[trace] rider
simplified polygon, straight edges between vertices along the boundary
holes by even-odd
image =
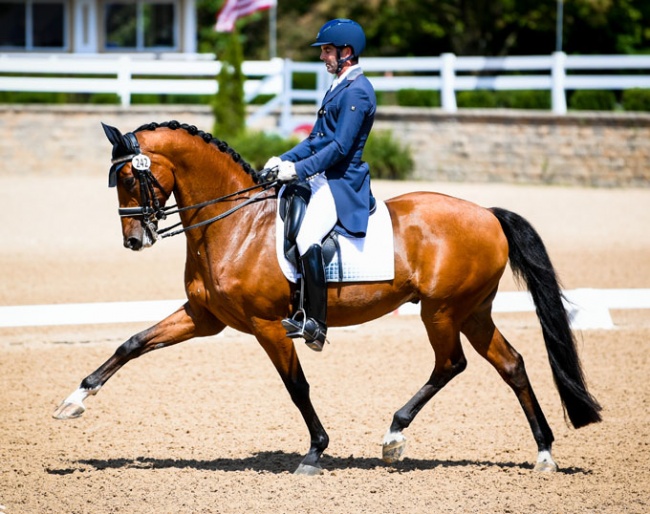
[[[303,337],[310,348],[321,352],[326,338],[327,290],[321,243],[329,232],[338,224],[337,231],[352,237],[365,237],[372,197],[368,164],[362,160],[363,149],[373,124],[376,108],[376,99],[373,87],[360,68],[358,61],[366,43],[364,31],[358,23],[348,19],[333,19],[322,26],[313,45],[321,49],[320,58],[325,64],[327,71],[335,76],[331,87],[325,95],[314,126],[308,137],[293,148],[279,157],[271,157],[264,168],[277,168],[279,180],[285,182],[296,180],[307,182],[311,190],[311,197],[296,241],[304,283],[306,303],[306,319],[289,318],[282,321],[289,337]]]

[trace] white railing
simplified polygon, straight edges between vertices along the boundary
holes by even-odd
[[[145,94],[214,95],[217,91],[217,76],[222,64],[209,55],[183,59],[181,54],[154,55],[144,54],[123,55],[97,54],[54,54],[48,55],[0,54],[0,91],[91,93],[112,93],[118,95],[123,106],[130,106],[132,94]],[[245,99],[248,103],[258,95],[267,94],[278,95],[282,90],[282,78],[284,63],[281,58],[268,61],[245,61],[241,69],[247,78],[244,89]]]
[[[465,57],[447,53],[437,57],[363,58],[362,65],[377,91],[396,91],[403,89],[439,90],[441,94],[441,107],[444,112],[456,112],[456,91],[483,89],[498,90],[549,90],[552,94],[552,111],[559,116],[566,113],[566,90],[650,88],[650,55],[571,56],[559,51],[547,56]],[[176,54],[148,55],[2,54],[0,58],[0,91],[74,92],[81,93],[114,93],[120,97],[122,105],[129,106],[133,94],[184,94],[211,95],[217,92],[216,76],[222,65],[209,54],[194,55]],[[253,113],[248,120],[249,125],[280,108],[280,131],[289,133],[296,123],[292,116],[292,107],[295,102],[319,103],[330,81],[322,63],[294,62],[290,60],[275,59],[270,61],[246,61],[243,65],[243,72],[247,78],[244,88],[247,103],[259,95],[273,95],[272,99]],[[314,73],[316,88],[307,90],[294,88],[293,79],[295,73]],[[631,69],[634,74],[620,74]]]
[[[113,323],[158,321],[181,306],[185,300],[167,300],[132,302],[109,302],[78,304],[0,306],[0,327],[50,326]],[[650,289],[576,289],[564,291],[566,309],[573,329],[579,330],[596,329],[611,329],[615,328],[610,309],[650,309]],[[494,301],[493,312],[535,312],[535,307],[529,292],[522,291],[498,292]],[[419,315],[421,306],[417,304],[408,303],[397,309],[393,314],[408,315]]]

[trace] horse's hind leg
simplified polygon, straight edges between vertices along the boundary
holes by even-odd
[[[384,438],[383,445],[383,461],[393,463],[399,460],[404,452],[406,439],[402,432],[408,427],[425,404],[453,378],[466,368],[466,361],[460,341],[460,332],[454,325],[451,319],[441,319],[427,316],[427,307],[423,304],[422,317],[430,341],[435,353],[435,366],[429,379],[423,387],[400,409],[395,413],[390,427]]]
[[[551,455],[551,449],[554,437],[535,395],[526,372],[523,359],[519,353],[514,349],[495,326],[488,309],[471,317],[462,327],[462,331],[479,354],[483,356],[497,371],[506,383],[511,387],[518,399],[523,409],[538,447],[538,456],[535,471],[557,471],[557,466]]]
[[[109,378],[115,374],[127,362],[153,350],[173,345],[187,340],[196,336],[204,336],[216,334],[226,327],[207,312],[198,323],[190,313],[190,309],[187,304],[174,313],[152,327],[132,336],[117,349],[113,355],[95,371],[84,379],[78,389],[68,396],[53,413],[53,417],[61,420],[76,418],[82,415],[85,410],[84,401],[88,396],[96,394]]]

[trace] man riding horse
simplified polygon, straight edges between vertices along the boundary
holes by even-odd
[[[327,290],[322,252],[322,241],[334,228],[342,234],[354,237],[364,237],[367,229],[370,207],[373,202],[368,164],[362,160],[362,153],[373,124],[376,108],[375,91],[359,66],[359,57],[365,48],[366,40],[364,32],[359,24],[349,19],[335,19],[323,24],[313,45],[321,48],[320,59],[324,62],[328,72],[336,76],[323,100],[314,126],[308,137],[286,153],[268,160],[264,168],[278,169],[278,180],[285,182],[297,180],[307,184],[312,194],[296,239],[305,296],[305,312],[286,319],[282,323],[291,338],[303,337],[309,347],[316,351],[321,351],[326,340]]]

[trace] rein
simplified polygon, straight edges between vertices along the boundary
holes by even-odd
[[[155,194],[155,187],[167,194],[151,171],[151,159],[141,152],[138,142],[133,133],[125,134],[131,144],[132,153],[113,159],[109,184],[116,185],[116,175],[120,167],[130,161],[140,185],[141,205],[137,207],[118,208],[119,217],[131,217],[142,216],[144,222],[153,235],[164,238],[177,235],[199,227],[205,226],[227,217],[243,207],[269,197],[260,197],[263,193],[276,186],[279,182],[270,170],[261,170],[260,175],[265,181],[260,184],[246,188],[224,196],[181,208],[176,205],[161,207]],[[261,190],[241,203],[221,214],[207,220],[173,231],[171,230],[181,225],[182,221],[159,230],[153,222],[154,217],[156,220],[165,219],[169,215],[202,208],[206,206],[222,202],[257,189]]]
[[[173,210],[177,207],[176,205],[162,208],[165,214],[174,214],[190,210],[201,208],[208,205],[222,202],[228,199],[253,190],[261,188],[261,191],[232,208],[221,214],[207,220],[170,232],[168,232],[183,223],[179,222],[163,229],[157,230],[157,234],[164,238],[174,236],[183,233],[192,229],[204,226],[220,220],[226,217],[240,209],[250,204],[267,197],[261,198],[261,195],[276,185],[278,181],[274,181],[256,185],[224,196],[197,204]]]

